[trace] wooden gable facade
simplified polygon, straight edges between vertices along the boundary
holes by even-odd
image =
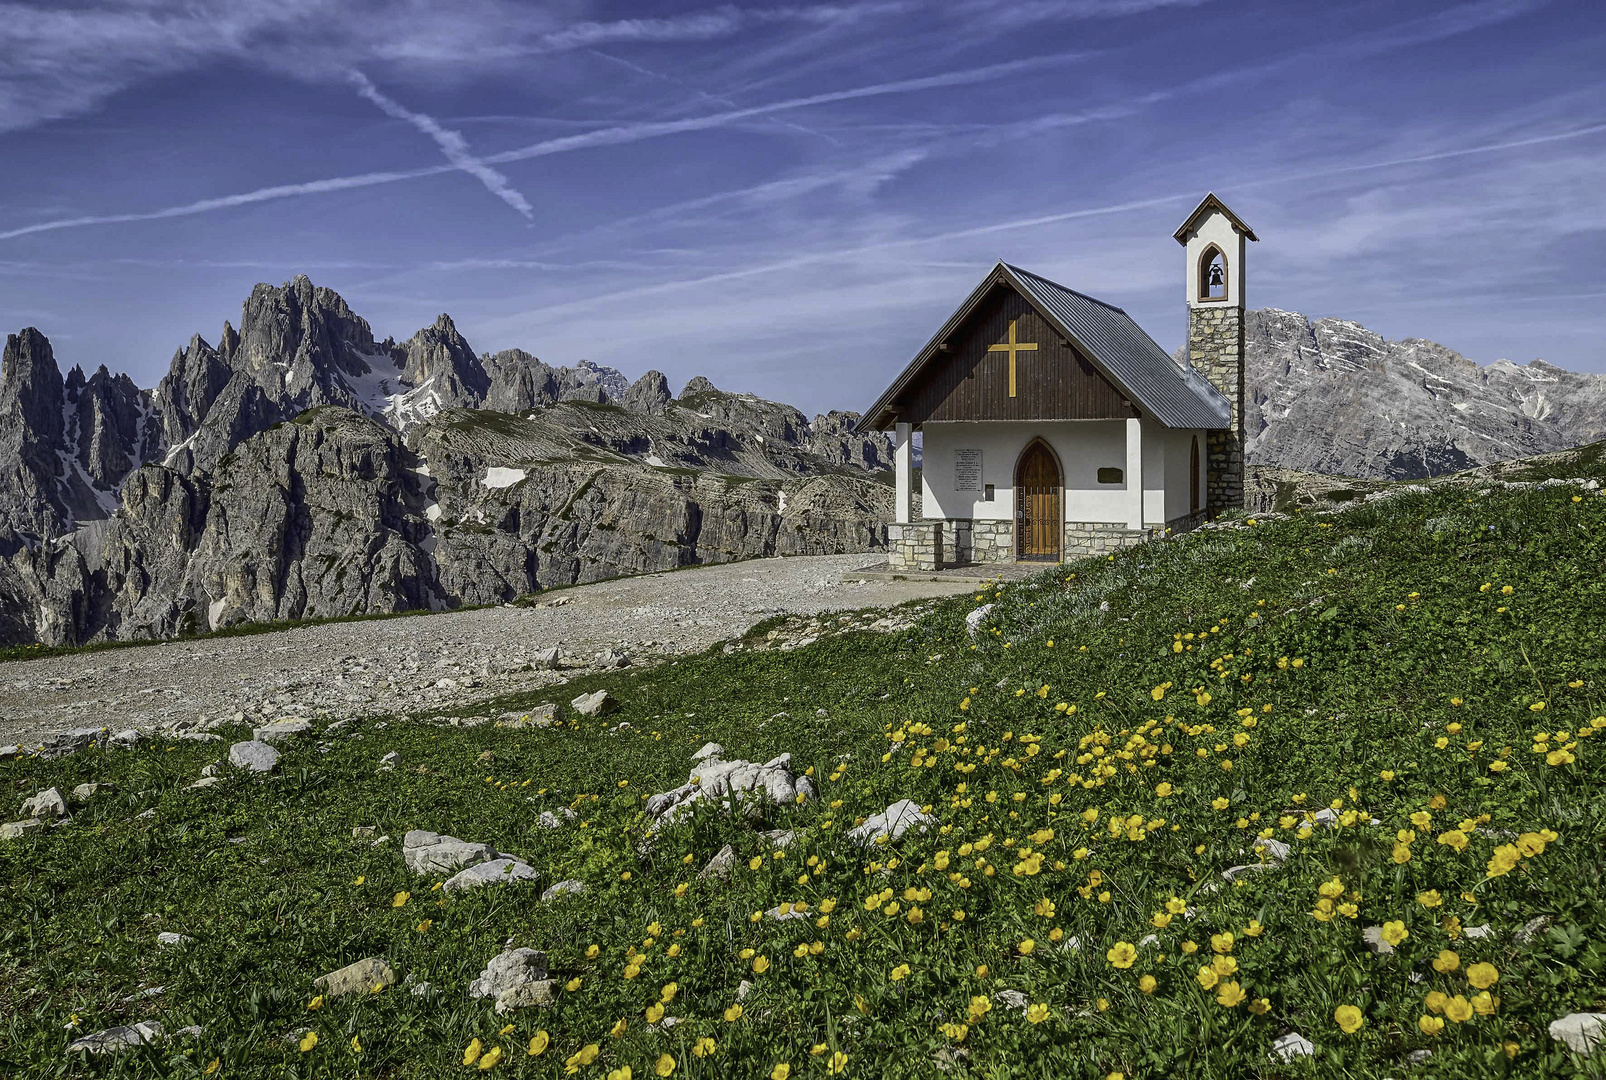
[[[928,421],[1002,421],[1126,419],[1140,415],[1123,393],[1006,281],[997,281],[939,343],[909,383],[900,389],[892,406],[898,421],[919,426]],[[1011,358],[1014,364],[1014,387],[1011,395]]]

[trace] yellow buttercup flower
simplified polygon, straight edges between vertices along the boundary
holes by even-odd
[[[1460,965],[1460,958],[1456,952],[1449,950],[1442,950],[1432,962],[1433,968],[1441,974],[1447,974],[1458,969]]]
[[[1352,1005],[1341,1005],[1335,1009],[1334,1016],[1335,1022],[1345,1034],[1352,1034],[1360,1029],[1364,1023],[1364,1018],[1359,1008]]]
[[[399,908],[405,905],[410,900],[410,893],[406,891],[399,891],[394,896],[392,904],[393,908]]]
[[[501,1046],[495,1046],[481,1056],[478,1062],[478,1070],[483,1071],[488,1070],[494,1067],[502,1060],[503,1050]]]
[[[840,1075],[844,1070],[848,1060],[848,1056],[845,1052],[839,1051],[834,1051],[827,1063],[827,1074],[833,1076]]]
[[[1237,981],[1228,981],[1220,984],[1217,989],[1216,1002],[1223,1007],[1232,1008],[1244,1001],[1247,996]]]
[[[473,1065],[478,1061],[482,1054],[483,1045],[480,1039],[476,1037],[468,1045],[463,1052],[462,1062],[465,1066],[469,1065]]]
[[[653,1072],[656,1077],[669,1077],[675,1072],[676,1064],[674,1057],[667,1053],[662,1055],[655,1061]]]
[[[1479,990],[1485,990],[1494,985],[1499,977],[1499,972],[1493,965],[1486,962],[1479,962],[1468,967],[1466,973],[1469,983]]]
[[[789,1064],[785,1063],[777,1063],[774,1067],[769,1075],[771,1080],[788,1080],[791,1074],[791,1068]]]
[[[717,1051],[717,1043],[712,1037],[701,1037],[693,1046],[692,1054],[700,1059],[710,1056]]]
[[[1119,969],[1126,969],[1131,967],[1135,961],[1137,950],[1133,944],[1123,941],[1119,941],[1106,952],[1107,960],[1115,967]]]
[[[600,1055],[600,1048],[598,1044],[592,1043],[585,1046],[567,1059],[565,1063],[566,1068],[571,1070],[577,1067],[591,1064]]]
[[[1152,995],[1157,985],[1157,983],[1153,976],[1146,974],[1139,979],[1138,986],[1141,992],[1147,995]]]
[[[1462,1023],[1472,1019],[1473,1011],[1471,1004],[1460,994],[1450,997],[1443,1008],[1446,1018],[1455,1023]]]
[[[655,1024],[662,1019],[665,1011],[664,1006],[660,1003],[654,1003],[645,1010],[645,1019],[650,1024]]]
[[[535,1057],[543,1054],[550,1044],[550,1036],[544,1029],[537,1032],[528,1045],[528,1056]]]
[[[1444,1028],[1444,1020],[1435,1016],[1425,1014],[1419,1017],[1418,1026],[1423,1033],[1430,1036],[1437,1036]]]
[[[319,1039],[317,1033],[309,1030],[299,1041],[299,1050],[304,1053],[309,1052],[317,1046]]]
[[[1397,947],[1411,935],[1401,920],[1383,922],[1381,929],[1381,936],[1389,945]]]
[[[1037,1003],[1029,1006],[1026,1012],[1026,1019],[1033,1024],[1040,1024],[1049,1018],[1049,1007],[1044,1003]]]
[[[743,1009],[742,1005],[738,1003],[728,1007],[724,1012],[723,1016],[726,1022],[735,1022],[743,1015]]]
[[[1207,965],[1200,967],[1196,976],[1196,980],[1202,988],[1208,991],[1214,988],[1219,981],[1219,977],[1213,967]]]

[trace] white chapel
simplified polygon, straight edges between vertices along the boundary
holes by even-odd
[[[894,431],[896,486],[894,520],[889,529],[889,570],[931,571],[947,566],[1016,561],[1052,561],[1125,547],[1167,531],[1181,532],[1242,503],[1244,370],[1245,250],[1258,237],[1220,199],[1210,193],[1173,234],[1185,250],[1189,337],[1186,364],[1178,364],[1120,308],[1000,261],[865,414],[860,428]],[[920,519],[913,517],[912,435],[921,432]]]

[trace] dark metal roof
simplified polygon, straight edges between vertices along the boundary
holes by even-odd
[[[1062,333],[1144,412],[1170,428],[1223,429],[1230,425],[1230,402],[1191,367],[1178,366],[1123,310],[1001,261],[939,332],[863,416],[858,426],[860,430],[885,429],[895,399],[939,353],[939,347],[996,284],[1007,283],[1016,289],[1052,325]]]
[[[1230,420],[1230,402],[1194,370],[1177,365],[1123,310],[1016,267],[1004,264],[1022,293],[1087,352],[1116,385],[1125,389],[1142,410],[1151,414],[1167,427],[1211,429],[1228,427]]]

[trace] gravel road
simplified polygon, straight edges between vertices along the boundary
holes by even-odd
[[[424,712],[448,713],[507,693],[564,681],[564,672],[524,669],[540,650],[556,646],[574,667],[592,664],[611,648],[637,664],[704,649],[713,642],[734,638],[768,616],[891,607],[910,600],[967,592],[973,585],[927,582],[842,582],[839,575],[866,562],[864,554],[757,560],[621,579],[557,591],[532,608],[505,607],[386,620],[313,626],[254,636],[195,640],[0,664],[0,743],[34,743],[47,733],[76,728],[146,728],[246,716],[324,711],[335,717]]]

